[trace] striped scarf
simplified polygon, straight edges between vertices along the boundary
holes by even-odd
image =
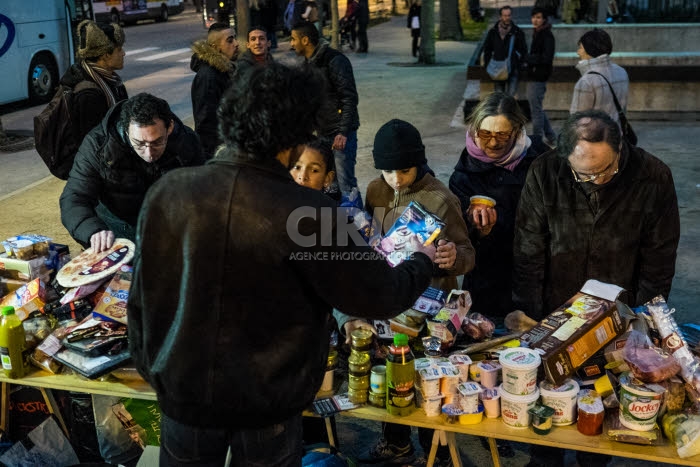
[[[95,65],[83,60],[81,63],[83,69],[95,83],[97,83],[102,90],[107,100],[109,107],[115,106],[116,100],[112,89],[122,85],[121,78],[115,73]]]

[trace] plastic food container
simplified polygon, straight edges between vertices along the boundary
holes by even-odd
[[[472,363],[471,358],[467,355],[454,354],[449,356],[449,360],[458,370],[460,374],[460,382],[465,382],[469,380],[469,368]]]
[[[630,429],[640,431],[649,431],[653,429],[656,423],[656,420],[665,390],[662,386],[656,384],[644,383],[632,376],[629,372],[624,372],[620,378],[620,390],[619,395],[620,409],[619,413],[620,421],[624,426]]]
[[[604,416],[604,408],[602,400],[598,393],[593,390],[585,389],[580,391],[578,398],[578,413],[577,428],[580,433],[591,436],[601,434],[602,432]]]
[[[465,383],[460,383],[458,387],[460,395],[460,407],[464,412],[469,414],[477,412],[479,405],[479,394],[484,390],[478,383],[472,382],[467,382]]]
[[[434,366],[417,370],[417,374],[419,382],[418,386],[425,397],[433,397],[440,393],[440,387],[441,379],[439,371]]]
[[[535,405],[535,407],[529,409],[529,412],[533,431],[537,434],[542,435],[546,435],[551,431],[552,423],[552,418],[555,412],[554,408],[544,405]]]
[[[438,416],[441,414],[442,400],[442,395],[438,395],[437,397],[433,397],[422,400],[422,408],[426,416],[431,417]]]
[[[490,389],[485,389],[480,395],[481,400],[484,407],[484,413],[487,418],[498,418],[500,415],[500,394],[498,388],[492,388]]]
[[[469,378],[473,381],[480,382],[480,369],[478,365],[478,362],[475,362],[469,365]]]
[[[504,392],[517,395],[526,395],[535,392],[539,392],[537,386],[537,372],[541,362],[541,357],[537,352],[523,347],[516,347],[502,352],[499,358],[499,362],[502,367],[503,379],[502,388]]]
[[[462,410],[457,405],[453,404],[443,404],[442,409],[441,409],[444,416],[445,422],[449,424],[455,424],[459,422],[459,417],[462,413]]]
[[[386,365],[377,365],[372,367],[370,377],[370,391],[377,393],[382,393],[382,394],[386,392]]]
[[[501,413],[503,422],[510,427],[519,428],[528,428],[530,421],[529,409],[534,407],[540,395],[537,387],[535,385],[535,392],[525,395],[516,395],[503,390],[503,384],[499,388],[501,400]]]
[[[470,205],[481,205],[489,207],[495,207],[496,203],[495,199],[487,196],[481,195],[470,196]]]
[[[445,375],[441,378],[440,383],[440,392],[445,395],[448,394],[456,394],[460,391],[458,388],[460,384],[459,377],[459,373],[455,374]]]
[[[490,360],[485,360],[477,363],[477,365],[480,370],[480,380],[481,384],[486,388],[495,388],[498,384],[499,374],[501,370],[501,366],[498,362]]]
[[[554,409],[554,413],[552,419],[552,424],[558,426],[570,425],[576,421],[577,411],[577,402],[579,390],[579,386],[573,379],[567,379],[561,385],[557,386],[548,381],[541,382],[539,386],[543,405],[548,406]]]
[[[459,416],[459,423],[465,425],[477,424],[481,422],[483,418],[483,414],[484,410],[483,406],[479,405],[476,412],[470,413],[464,413]]]

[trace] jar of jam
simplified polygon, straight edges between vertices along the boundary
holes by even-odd
[[[368,375],[370,371],[371,365],[371,361],[370,356],[368,352],[358,352],[353,349],[348,359],[348,369],[351,374],[358,375]]]
[[[371,347],[373,337],[373,333],[369,330],[364,328],[359,328],[352,331],[351,336],[351,349],[359,351],[369,351]]]
[[[597,435],[602,434],[605,412],[602,399],[596,391],[588,389],[584,389],[579,392],[578,399],[578,416],[577,427],[579,432],[585,435]]]

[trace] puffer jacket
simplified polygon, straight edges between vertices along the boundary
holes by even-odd
[[[109,230],[104,220],[97,216],[95,209],[100,202],[116,217],[135,228],[139,212],[147,191],[164,173],[175,168],[198,165],[204,163],[197,135],[173,115],[174,128],[168,139],[164,154],[153,163],[146,162],[131,148],[126,131],[117,128],[123,102],[115,105],[107,114],[100,124],[87,135],[77,152],[71,172],[60,198],[61,218],[63,224],[74,239],[84,245],[89,245],[91,236],[98,231]]]
[[[362,317],[384,319],[393,316],[408,308],[428,285],[432,269],[430,259],[421,253],[393,269],[366,245],[339,247],[335,227],[330,238],[321,235],[327,229],[322,212],[335,212],[335,202],[320,192],[297,185],[285,167],[275,159],[267,161],[243,161],[224,149],[203,167],[169,172],[149,191],[139,220],[134,275],[128,301],[129,347],[138,372],[155,388],[163,413],[182,423],[210,428],[256,428],[278,423],[302,412],[311,403],[322,382],[328,356],[328,318],[333,306]],[[299,207],[306,210],[294,233],[317,239],[312,246],[303,247],[294,242],[304,239],[287,231],[287,221]]]
[[[85,88],[74,95],[71,111],[73,132],[77,130],[76,136],[78,140],[82,141],[89,131],[99,124],[106,114],[109,109],[109,105],[107,99],[99,87],[95,82],[96,87]],[[94,82],[90,76],[85,72],[80,63],[72,64],[61,78],[60,84],[68,87],[73,88],[83,81],[89,81]],[[110,88],[117,102],[128,98],[127,91],[122,82]],[[110,82],[106,84],[110,87]]]
[[[195,42],[192,46],[193,53],[190,63],[190,67],[196,74],[191,86],[191,96],[195,130],[200,139],[204,154],[207,159],[211,158],[220,142],[218,135],[218,118],[216,112],[222,96],[231,83],[234,72],[234,63],[205,40]]]
[[[678,204],[671,171],[663,162],[640,148],[631,147],[625,143],[621,152],[620,169],[613,179],[589,195],[580,183],[575,182],[567,161],[553,151],[541,156],[532,163],[521,197],[516,218],[514,249],[513,301],[515,306],[534,319],[541,319],[575,294],[589,278],[622,286],[627,292],[624,301],[633,306],[641,305],[660,293],[668,298],[675,270],[676,251],[680,234]]]
[[[264,66],[274,61],[273,57],[269,50],[265,55],[265,61],[257,61],[250,50],[247,50],[240,54],[236,62],[236,66],[235,79],[246,79],[246,75],[256,68]]]
[[[320,133],[329,138],[341,133],[346,137],[349,132],[357,130],[360,125],[358,111],[358,98],[352,66],[348,58],[340,52],[330,47],[327,41],[322,39],[307,62],[320,68],[326,78],[327,84],[327,104],[323,106],[321,113],[321,125]]]
[[[555,39],[552,33],[550,23],[545,23],[543,27],[540,31],[533,30],[533,35],[529,53],[526,58],[528,69],[527,77],[529,81],[543,82],[547,81],[551,75],[553,70],[553,63],[555,52]]]
[[[476,253],[475,266],[473,270],[465,274],[462,289],[470,291],[472,298],[472,310],[489,316],[502,318],[513,310],[511,299],[512,290],[511,282],[513,259],[513,242],[516,211],[529,166],[539,154],[531,145],[527,153],[513,171],[493,164],[482,162],[470,156],[465,147],[449,181],[449,188],[457,197],[461,204],[461,212],[470,231],[470,238]],[[482,237],[467,218],[466,212],[470,204],[470,196],[485,195],[496,200],[497,220],[489,235]]]
[[[524,61],[527,53],[527,46],[524,33],[515,23],[511,23],[512,25],[510,30],[503,40],[501,39],[498,30],[498,21],[489,31],[485,40],[483,51],[484,67],[487,67],[491,59],[500,60],[505,60],[509,50],[511,37],[515,36],[511,58],[511,73],[516,72],[520,67],[520,63]]]
[[[581,77],[577,82],[575,86],[570,109],[570,113],[587,110],[600,110],[610,115],[615,121],[619,122],[618,112],[615,105],[610,88],[603,77],[589,72],[595,71],[605,76],[612,86],[622,109],[626,111],[629,88],[629,79],[626,71],[618,65],[612,62],[608,54],[604,54],[597,57],[581,61],[575,66],[581,73]]]

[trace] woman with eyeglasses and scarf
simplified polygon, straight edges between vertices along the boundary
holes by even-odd
[[[74,124],[73,129],[77,131],[77,137],[79,141],[104,118],[108,110],[118,102],[128,98],[127,91],[116,71],[123,69],[125,53],[122,47],[125,41],[123,29],[117,24],[98,24],[91,20],[84,20],[77,27],[78,42],[77,44],[79,61],[71,66],[60,80],[61,84],[74,90],[72,114]]]
[[[524,127],[527,120],[514,98],[502,92],[494,92],[481,101],[472,111],[467,118],[466,146],[449,181],[449,189],[460,199],[463,216],[468,226],[471,241],[476,251],[476,264],[473,270],[465,275],[462,287],[471,293],[473,304],[471,309],[489,317],[498,325],[502,323],[504,317],[512,311],[511,296],[512,255],[515,215],[520,195],[529,166],[539,153],[532,146]],[[487,196],[496,201],[495,208],[482,205],[470,205],[470,197],[477,195]]]

